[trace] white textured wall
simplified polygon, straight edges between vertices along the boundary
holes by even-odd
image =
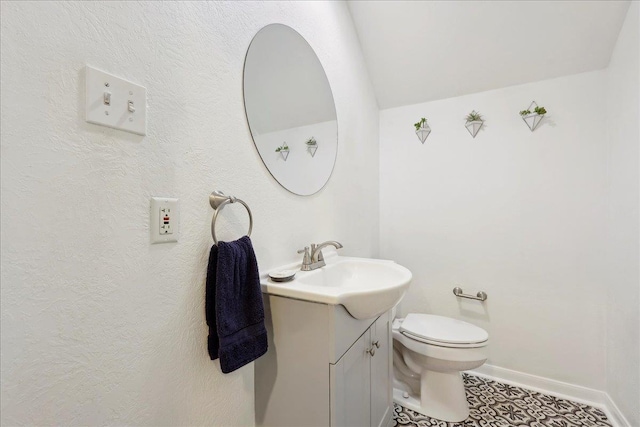
[[[227,376],[207,356],[203,303],[206,260],[211,243],[209,193],[216,188],[242,198],[252,207],[255,222],[253,238],[260,264],[264,269],[299,258],[295,251],[309,242],[335,238],[344,244],[344,254],[371,256],[378,253],[378,111],[347,8],[342,2],[222,2],[218,3],[126,2],[2,2],[1,66],[2,82],[1,177],[2,192],[1,359],[1,424],[6,425],[253,425],[253,370],[251,365]],[[336,100],[340,137],[337,165],[328,187],[314,197],[297,197],[280,188],[265,169],[253,145],[245,119],[242,96],[242,70],[245,52],[253,35],[264,25],[275,22],[289,24],[307,38],[325,67]],[[84,123],[83,69],[86,63],[146,86],[148,95],[148,134],[145,138]],[[150,196],[180,197],[182,234],[179,243],[150,246],[148,224]],[[240,205],[225,208],[220,229],[221,238],[239,237],[246,228],[246,217]]]
[[[607,247],[608,268],[606,281],[608,294],[607,307],[607,392],[627,419],[631,426],[640,426],[640,297],[639,203],[640,109],[640,3],[634,2],[629,9],[607,72],[606,90],[607,94],[607,125],[609,145],[608,165],[609,169]]]
[[[427,312],[460,318],[485,328],[490,333],[489,364],[602,390],[605,384],[605,287],[602,282],[602,269],[605,213],[606,139],[604,116],[604,72],[594,72],[455,98],[380,111],[381,256],[394,259],[414,272],[414,279],[402,305],[402,312]],[[535,132],[531,133],[518,114],[534,99],[550,112]],[[474,140],[464,127],[464,116],[475,108],[485,116],[486,124]],[[451,292],[457,284],[470,294],[483,289],[489,295],[486,304],[456,298]],[[427,117],[433,131],[423,146],[417,138],[413,124],[422,117]]]

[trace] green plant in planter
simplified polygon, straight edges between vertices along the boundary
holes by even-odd
[[[536,106],[534,110],[534,112],[538,114],[539,115],[543,115],[547,113],[547,110],[543,107]]]
[[[427,124],[427,119],[423,117],[420,121],[414,124],[416,131],[421,129],[420,128]]]
[[[468,114],[465,118],[467,122],[482,121],[482,115],[474,110],[472,112]]]
[[[534,109],[534,113],[538,114],[539,115],[543,115],[547,113],[547,110],[543,107],[536,106]],[[525,116],[532,114],[532,112],[531,111],[527,109],[528,110],[521,110],[519,114],[524,117]]]
[[[285,141],[285,143],[277,148],[276,148],[275,152],[288,151],[289,151],[289,147],[288,146]]]
[[[313,146],[317,145],[317,142],[314,137],[311,137],[310,139],[306,141],[306,144],[309,146]]]

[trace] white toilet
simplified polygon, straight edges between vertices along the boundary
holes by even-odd
[[[488,332],[470,323],[451,318],[434,315],[413,313],[408,315],[403,319],[394,319],[392,329],[393,333],[394,401],[399,404],[429,417],[450,422],[461,422],[469,416],[469,408],[466,398],[461,372],[479,367],[487,360]]]

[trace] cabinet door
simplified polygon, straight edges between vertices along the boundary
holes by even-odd
[[[371,426],[370,411],[370,355],[367,351],[370,347],[370,332],[366,331],[338,361],[335,365],[330,365],[331,395],[331,413],[332,427],[367,427]]]
[[[376,348],[375,356],[370,357],[371,369],[371,427],[381,427],[389,425],[392,414],[392,386],[391,382],[392,374],[392,346],[390,324],[390,317],[389,313],[384,313],[371,327],[371,342],[370,347]],[[378,346],[373,345],[377,342]]]

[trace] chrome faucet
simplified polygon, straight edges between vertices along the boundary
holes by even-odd
[[[301,266],[301,271],[310,271],[322,267],[326,265],[322,252],[322,248],[329,246],[333,246],[337,249],[343,248],[343,245],[336,241],[328,241],[317,245],[312,243],[310,249],[308,246],[303,249],[298,251],[298,253],[304,253],[303,260]]]

